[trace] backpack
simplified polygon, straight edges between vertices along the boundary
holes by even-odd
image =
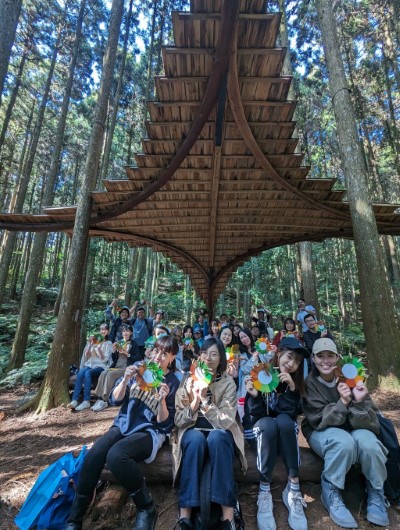
[[[220,526],[222,513],[221,506],[211,502],[210,497],[211,471],[211,465],[209,460],[207,457],[203,468],[200,481],[200,508],[192,510],[192,515],[191,519],[195,530],[214,530]],[[239,501],[237,499],[234,511],[234,521],[237,530],[244,530],[244,522],[242,516],[242,512]]]
[[[393,503],[399,502],[400,498],[400,448],[398,439],[392,422],[387,418],[378,413],[378,417],[380,425],[380,432],[378,437],[388,451],[386,464],[387,474],[387,478],[384,485],[384,492],[388,499]]]
[[[32,488],[19,513],[14,520],[15,523],[20,530],[27,530],[35,526],[39,530],[63,530],[75,496],[75,488],[84,459],[87,453],[87,449],[85,445],[78,456],[74,457],[72,452],[66,454],[41,472]]]

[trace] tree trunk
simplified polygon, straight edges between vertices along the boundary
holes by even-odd
[[[133,0],[130,0],[126,24],[126,28],[120,67],[117,86],[114,101],[112,113],[108,129],[106,145],[105,146],[103,161],[101,169],[101,176],[100,180],[107,178],[111,150],[115,127],[116,123],[120,97],[121,93],[126,61],[129,38],[132,13]]]
[[[359,275],[361,301],[370,372],[370,381],[373,386],[379,384],[393,384],[394,374],[400,373],[400,337],[398,331],[389,287],[385,273],[381,246],[379,240],[375,216],[369,198],[367,177],[354,111],[347,86],[347,82],[337,36],[337,28],[332,9],[332,3],[328,0],[316,0],[316,3],[329,75],[329,84],[337,125],[338,136],[343,168],[346,180]]]
[[[7,73],[12,48],[14,41],[22,4],[22,0],[0,0],[0,106],[1,104],[1,98]]]
[[[128,276],[125,289],[125,305],[131,308],[132,302],[132,292],[135,274],[138,258],[138,251],[135,247],[130,249],[130,254],[128,272]]]
[[[318,298],[316,289],[314,265],[313,266],[312,244],[309,242],[301,242],[299,245],[300,251],[301,267],[302,275],[302,279],[304,294],[304,298],[306,302],[306,305],[312,305],[316,309],[318,315],[319,309]]]
[[[28,338],[30,323],[36,298],[36,289],[40,270],[41,270],[47,237],[47,233],[40,233],[35,236],[30,256],[28,272],[25,280],[25,284],[22,298],[16,334],[14,339],[9,369],[20,368],[25,360],[25,354]],[[63,143],[69,104],[73,83],[75,69],[79,51],[86,0],[82,0],[77,21],[73,51],[60,114],[54,148],[51,159],[50,170],[45,185],[43,200],[44,206],[52,206],[54,198],[54,189],[59,169],[61,151]]]
[[[59,284],[58,293],[56,301],[54,305],[53,311],[54,317],[58,317],[62,296],[65,281],[66,269],[67,267],[70,241],[69,237],[65,237],[65,242],[63,254],[63,261]]]
[[[62,299],[47,370],[45,378],[36,397],[26,408],[36,407],[37,412],[44,411],[67,402],[69,397],[67,384],[70,364],[74,356],[74,344],[78,343],[79,337],[80,321],[82,317],[82,274],[86,261],[88,236],[91,214],[92,199],[91,194],[97,180],[105,127],[107,104],[110,94],[119,34],[123,11],[123,0],[113,0],[112,5],[108,42],[103,61],[102,75],[85,166],[85,174],[80,191],[76,214]]]

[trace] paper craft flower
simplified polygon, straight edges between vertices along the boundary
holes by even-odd
[[[299,336],[299,335],[298,331],[294,330],[292,331],[286,331],[285,336],[286,337],[291,337],[298,338]]]
[[[155,344],[156,340],[157,339],[153,336],[150,336],[145,342],[145,347],[146,349],[151,348],[153,348]]]
[[[191,365],[190,370],[192,379],[198,382],[200,388],[204,388],[208,386],[212,380],[212,375],[207,365],[203,361],[199,360],[194,360]]]
[[[253,383],[255,388],[262,393],[267,393],[271,392],[275,390],[279,384],[280,380],[277,371],[268,363],[260,363],[254,367],[250,373],[250,378]]]
[[[99,344],[104,341],[104,337],[100,334],[98,333],[94,333],[96,334],[92,334],[90,337],[91,340],[94,345]]]
[[[341,361],[339,368],[340,373],[338,374],[340,379],[344,381],[350,388],[354,388],[359,381],[364,381],[366,377],[366,370],[364,366],[360,360],[356,357],[348,356],[344,356]]]
[[[118,303],[114,304],[114,308],[117,313],[119,313],[123,308],[123,304],[120,302],[116,302]]]
[[[155,389],[159,387],[162,382],[164,375],[162,370],[158,364],[150,360],[145,360],[147,361],[140,366],[136,375],[136,380],[138,385],[140,389],[147,392]]]
[[[234,361],[236,356],[239,352],[239,346],[237,345],[233,345],[229,347],[228,347],[225,349],[227,362],[229,363]]]
[[[276,351],[277,351],[277,347],[271,343],[268,339],[262,337],[255,342],[255,348],[257,352],[258,353],[264,356],[262,359],[264,361],[271,361],[275,355]]]
[[[326,325],[324,321],[320,320],[322,321],[316,321],[315,326],[316,331],[320,331],[321,332],[325,330],[326,329]]]
[[[127,349],[127,341],[126,341],[122,339],[116,343],[117,350],[121,351],[126,351]]]
[[[183,340],[183,343],[186,348],[190,348],[194,346],[194,342],[192,338],[188,337]]]

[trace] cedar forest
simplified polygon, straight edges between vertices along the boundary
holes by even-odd
[[[162,46],[171,42],[171,11],[188,9],[188,2],[176,0],[125,1],[83,0],[1,0],[0,35],[9,34],[12,27],[17,28],[11,39],[12,48],[0,42],[0,207],[3,212],[40,212],[44,205],[75,205],[83,187],[86,157],[100,91],[102,67],[110,26],[111,10],[122,10],[110,89],[104,108],[106,127],[95,189],[103,190],[102,179],[124,179],[124,166],[134,164],[134,154],[140,150],[147,117],[146,102],[154,97],[154,75],[163,74]],[[215,306],[215,314],[230,313],[244,323],[260,304],[272,311],[275,331],[281,329],[283,317],[293,316],[299,294],[318,307],[319,314],[336,336],[343,351],[365,351],[364,330],[372,316],[383,335],[394,332],[399,342],[396,324],[383,304],[372,308],[368,318],[364,310],[353,240],[333,239],[317,243],[304,242],[271,250],[249,260],[234,273]],[[340,0],[333,3],[341,55],[349,88],[347,93],[355,113],[366,171],[369,201],[400,204],[400,4],[394,0]],[[60,306],[71,241],[64,233],[1,232],[0,276],[0,361],[1,385],[8,388],[44,377]],[[344,189],[346,177],[338,139],[339,117],[335,115],[317,10],[326,0],[268,1],[269,11],[283,11],[280,44],[290,49],[284,68],[293,78],[290,98],[298,101],[295,117],[301,147],[312,178],[336,178],[335,189]],[[133,248],[124,243],[107,243],[100,239],[91,239],[87,258],[80,337],[70,337],[71,361],[77,362],[88,332],[96,330],[107,304],[116,297],[131,306],[135,300],[149,300],[154,307],[165,309],[169,323],[191,323],[205,304],[196,296],[189,279],[171,260],[149,248]],[[400,309],[400,272],[397,236],[379,236],[391,303],[397,316]],[[35,403],[42,411],[65,400],[65,394]],[[397,355],[388,371],[399,374],[399,349],[393,348]],[[379,380],[383,384],[398,385],[397,377]]]

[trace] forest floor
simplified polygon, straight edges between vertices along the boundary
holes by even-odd
[[[90,444],[100,435],[108,429],[115,414],[115,409],[107,409],[99,413],[94,413],[89,410],[79,413],[73,412],[66,408],[59,408],[40,415],[27,414],[17,415],[15,410],[22,400],[37,389],[32,385],[0,393],[0,530],[16,529],[13,519],[18,512],[40,471],[68,451],[78,451],[83,444]],[[334,530],[339,528],[330,519],[320,501],[320,485],[302,482],[302,491],[308,504],[307,515],[310,529]],[[151,485],[151,491],[159,507],[158,530],[173,530],[177,519],[178,507],[176,492],[165,485]],[[94,515],[89,515],[85,523],[85,530],[127,530],[132,527],[134,508],[128,501],[119,515],[103,512],[95,519]],[[361,480],[346,487],[345,500],[358,522],[360,530],[376,528],[365,520],[363,503],[364,495]],[[256,517],[257,485],[242,484],[239,489],[246,530],[257,530]],[[400,436],[400,395],[383,391],[374,393],[374,398],[380,408],[394,423]],[[287,521],[287,513],[280,496],[285,484],[273,484],[274,511],[278,529],[285,530],[289,528]],[[391,529],[400,529],[400,514],[390,507],[389,513]]]

